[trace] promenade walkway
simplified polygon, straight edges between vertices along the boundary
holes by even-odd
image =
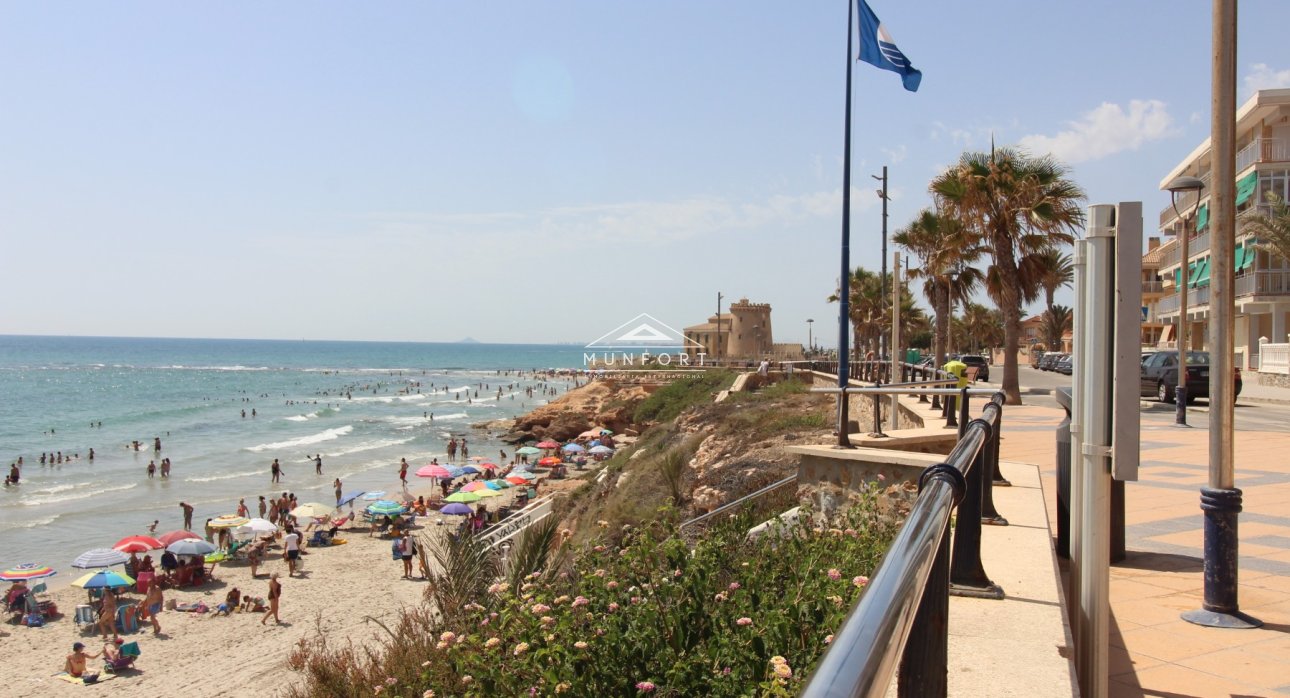
[[[1199,428],[1179,429],[1171,426],[1172,416],[1143,413],[1140,482],[1126,484],[1128,559],[1111,567],[1111,695],[1169,697],[1290,696],[1290,431],[1238,430],[1235,438],[1237,486],[1244,491],[1244,511],[1240,517],[1240,601],[1242,610],[1264,621],[1264,628],[1254,630],[1223,630],[1200,627],[1180,620],[1179,613],[1201,607],[1203,519],[1199,507],[1199,487],[1206,483],[1208,434],[1203,417],[1192,421]],[[1064,412],[1036,405],[1005,408],[1001,458],[1038,466],[1052,530],[1056,531],[1055,430]]]

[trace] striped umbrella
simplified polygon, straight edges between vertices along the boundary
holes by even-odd
[[[22,563],[13,568],[0,572],[0,580],[10,582],[31,580],[54,576],[57,572],[48,566],[32,563]]]
[[[123,564],[129,560],[129,556],[121,551],[110,548],[98,548],[87,551],[76,558],[72,563],[73,567],[85,569],[94,568],[104,568],[119,564]]]
[[[510,488],[512,485],[505,480],[505,479],[488,480],[485,484],[488,488],[495,490]]]
[[[249,522],[248,518],[236,515],[221,515],[211,520],[209,524],[212,528],[232,528],[243,525]]]
[[[476,481],[467,484],[461,488],[461,491],[468,492],[474,492],[478,490],[487,489],[487,483],[480,481]]]

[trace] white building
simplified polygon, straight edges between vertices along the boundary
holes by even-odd
[[[1260,90],[1237,110],[1236,192],[1237,224],[1235,243],[1235,366],[1244,369],[1257,369],[1260,336],[1274,343],[1287,341],[1287,315],[1290,311],[1290,262],[1278,255],[1253,248],[1254,241],[1242,222],[1253,211],[1267,212],[1264,193],[1272,190],[1290,201],[1290,89]],[[1183,274],[1178,237],[1185,225],[1169,204],[1160,212],[1159,229],[1170,240],[1159,248],[1160,295],[1149,300],[1144,296],[1150,319],[1164,324],[1157,343],[1160,348],[1175,348],[1179,311],[1178,285],[1185,276],[1189,285],[1188,316],[1191,349],[1206,349],[1210,304],[1210,261],[1211,253],[1209,217],[1211,158],[1210,142],[1207,138],[1160,182],[1163,191],[1174,178],[1184,175],[1198,177],[1206,184],[1199,197],[1192,193],[1178,198],[1178,212],[1195,220],[1194,232],[1189,241],[1189,259]]]

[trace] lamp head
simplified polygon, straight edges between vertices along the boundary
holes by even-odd
[[[1198,192],[1204,188],[1204,184],[1202,180],[1198,178],[1184,175],[1177,177],[1168,184],[1166,188],[1174,195],[1183,194],[1190,192]]]

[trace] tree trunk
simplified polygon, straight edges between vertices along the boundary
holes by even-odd
[[[1013,283],[1003,283],[999,289],[999,304],[1004,326],[1004,369],[1002,387],[1006,397],[1006,405],[1022,405],[1019,384],[1019,372],[1017,354],[1020,344],[1021,333],[1020,290],[1015,284],[1018,277],[1018,269],[1014,255],[1012,242],[1006,231],[998,231],[992,237],[993,259],[1000,278],[1014,280]]]
[[[933,288],[936,319],[936,326],[934,342],[935,367],[938,369],[945,364],[950,328],[949,305],[949,291],[945,284],[943,279],[937,279]]]

